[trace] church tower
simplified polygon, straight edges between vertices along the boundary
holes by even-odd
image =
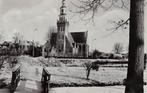
[[[57,21],[57,40],[56,45],[57,53],[60,55],[64,55],[65,54],[66,44],[66,34],[68,33],[68,29],[69,23],[66,18],[66,11],[65,0],[62,0],[62,7],[61,5],[60,10],[59,19]]]

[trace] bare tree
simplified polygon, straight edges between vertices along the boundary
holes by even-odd
[[[123,44],[121,43],[115,43],[113,47],[113,50],[112,51],[117,54],[119,54],[123,52],[124,50]]]
[[[48,42],[51,38],[52,36],[52,32],[53,33],[57,32],[56,27],[52,26],[51,26],[48,31],[47,34],[46,39]]]
[[[95,16],[98,11],[105,11],[110,10],[115,8],[126,9],[124,10],[129,10],[130,6],[129,8],[130,4],[129,6],[130,1],[128,0],[77,0],[77,3],[79,4],[76,4],[72,2],[71,1],[72,5],[73,5],[79,9],[77,10],[78,9],[74,10],[76,11],[70,10],[75,13],[79,13],[81,15],[81,19],[84,20],[93,20]],[[121,27],[127,23],[128,23],[129,19],[129,17],[127,20],[122,22],[120,21],[116,23],[114,23],[118,25],[119,26],[114,28],[117,29]]]
[[[22,55],[24,51],[23,46],[22,46],[24,42],[23,37],[20,33],[16,32],[15,34],[14,32],[13,41],[15,46],[16,47],[12,50],[17,52],[16,53],[20,55],[21,53]]]
[[[90,72],[92,68],[92,63],[91,62],[87,62],[83,64],[84,69],[85,67],[86,73],[86,79],[89,79]]]
[[[116,23],[118,24],[117,27],[115,27],[116,30],[121,27],[129,21],[130,21],[129,24],[129,60],[128,66],[127,81],[126,86],[125,93],[142,93],[144,92],[143,85],[143,81],[144,71],[143,73],[144,65],[144,6],[145,0],[129,0],[130,3],[125,3],[126,0],[81,0],[79,1],[83,4],[79,6],[75,5],[77,7],[81,10],[77,12],[81,14],[81,15],[83,14],[84,16],[90,12],[92,19],[97,11],[98,10],[100,10],[100,8],[108,10],[107,9],[117,6],[115,5],[122,6],[119,8],[122,8],[131,7],[127,9],[131,10],[130,11],[130,15],[128,19],[120,23]],[[107,4],[109,3],[110,5]],[[119,2],[121,3],[118,3]],[[129,6],[126,6],[127,5]]]
[[[13,41],[14,43],[18,43],[18,44],[22,43],[23,39],[23,37],[20,33],[16,32],[15,34],[14,32]]]
[[[53,27],[50,27],[47,33],[46,40],[45,49],[48,57],[53,47],[53,43],[54,45],[56,41],[53,39],[56,38],[53,34],[54,33],[58,32],[57,31],[56,27],[52,26]]]

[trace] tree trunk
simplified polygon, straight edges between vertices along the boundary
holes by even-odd
[[[129,58],[127,78],[125,93],[142,93],[144,92],[143,85],[143,78],[144,62],[144,0],[131,0],[130,13],[130,25],[129,42]]]
[[[88,81],[90,73],[91,69],[88,69],[86,72],[87,78],[86,78]]]

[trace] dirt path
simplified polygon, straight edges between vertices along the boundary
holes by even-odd
[[[17,87],[15,92],[13,93],[41,93],[42,91],[41,84],[40,80],[41,82],[41,70],[42,72],[41,68],[42,69],[41,67],[31,66],[29,64],[25,63],[21,63],[21,80],[18,85],[18,87]],[[10,93],[9,90],[10,89],[0,89],[0,93]]]
[[[26,63],[22,63],[21,66],[21,78],[25,80],[26,80],[40,81],[41,79],[42,71],[42,67],[32,66],[30,66],[30,65]]]
[[[50,89],[50,93],[124,93],[125,87],[123,86],[111,86],[113,87],[109,86],[111,87],[70,87],[58,88],[54,88]],[[147,86],[144,86],[144,93],[147,93]]]
[[[16,90],[14,93],[41,93],[42,92],[41,83],[40,82],[27,80],[28,81],[20,81]],[[10,93],[8,89],[0,89],[0,93]]]

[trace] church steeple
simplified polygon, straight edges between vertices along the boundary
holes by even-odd
[[[66,6],[65,5],[65,0],[62,0],[62,6],[60,8],[60,15],[66,15],[65,10]]]
[[[60,8],[60,12],[58,21],[57,22],[58,31],[67,31],[67,30],[69,23],[66,18],[66,9],[65,0],[62,0],[62,4]]]
[[[66,19],[66,9],[65,0],[62,0],[62,4],[60,8],[59,20],[57,21],[62,22],[68,21]]]
[[[66,14],[65,10],[66,12],[65,0],[62,0],[62,4],[60,8],[59,20],[58,18],[57,23],[57,37],[56,46],[58,53],[62,55],[65,54],[66,50],[65,52],[66,48],[66,36],[68,32],[68,29],[69,23],[66,18]]]

